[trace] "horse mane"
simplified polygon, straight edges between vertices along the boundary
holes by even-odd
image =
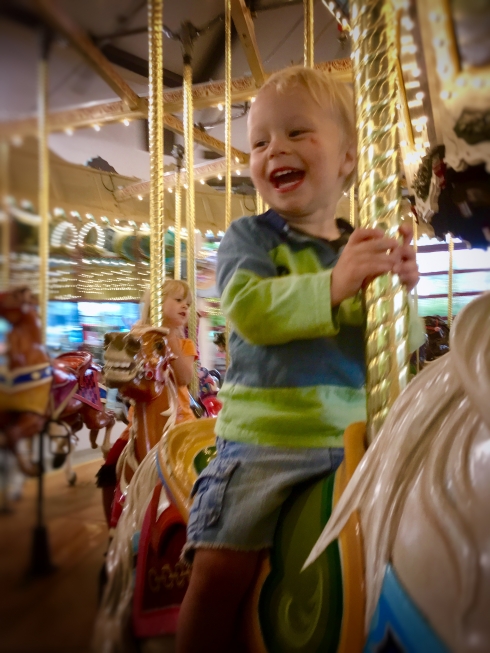
[[[354,510],[361,510],[363,527],[366,576],[366,603],[365,626],[367,632],[380,595],[386,565],[389,561],[406,500],[413,488],[413,480],[421,474],[422,498],[430,520],[443,535],[442,540],[455,567],[460,587],[458,611],[462,640],[467,616],[478,599],[479,548],[476,527],[465,516],[465,507],[473,498],[469,467],[472,444],[483,422],[490,429],[490,331],[483,326],[490,313],[490,293],[485,293],[465,307],[456,319],[451,334],[451,349],[448,354],[432,363],[413,379],[394,404],[382,428],[360,463],[305,564],[309,565],[337,538]]]

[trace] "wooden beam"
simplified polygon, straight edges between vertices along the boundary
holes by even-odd
[[[55,30],[63,35],[94,70],[128,106],[132,110],[139,109],[140,98],[119,74],[109,61],[95,45],[85,31],[80,28],[70,17],[53,4],[52,0],[34,0],[34,5],[44,20]]]
[[[266,78],[256,40],[253,21],[249,10],[245,3],[245,0],[231,0],[231,13],[234,24],[241,42],[253,77],[257,86],[262,86]]]
[[[48,130],[52,132],[91,126],[95,124],[105,124],[119,122],[125,119],[138,119],[147,118],[148,106],[147,98],[139,98],[139,108],[133,111],[129,110],[124,102],[116,101],[106,103],[90,104],[72,109],[51,113],[48,120]],[[213,81],[193,86],[194,109],[201,109],[217,105],[224,102],[224,81]],[[37,118],[32,117],[0,123],[0,139],[8,139],[14,136],[36,135]],[[348,83],[352,81],[352,67],[350,58],[315,64],[315,68],[323,71],[339,81]],[[238,102],[247,100],[254,96],[258,90],[254,80],[250,75],[232,80],[232,102]],[[164,90],[165,111],[170,114],[181,112],[183,99],[182,88]]]
[[[194,166],[194,178],[195,182],[210,179],[224,174],[226,169],[226,163],[225,158],[215,160],[211,163],[202,163]],[[150,181],[142,181],[127,186],[122,189],[115,191],[114,196],[116,201],[120,202],[128,200],[138,196],[143,197],[149,194],[150,185]],[[176,184],[176,172],[168,172],[164,174],[164,185],[166,189],[174,188]],[[187,183],[187,176],[185,172],[181,172],[181,184]],[[236,164],[236,169],[244,169],[246,164]]]
[[[207,148],[216,152],[223,154],[225,153],[225,143],[209,135],[206,131],[194,126],[193,136],[194,142],[203,145]],[[184,135],[184,124],[177,118],[170,114],[165,114],[164,119],[164,124],[166,128],[178,134]],[[236,163],[248,163],[249,155],[242,151],[232,147],[231,151]]]

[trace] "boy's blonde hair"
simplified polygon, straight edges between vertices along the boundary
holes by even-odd
[[[287,91],[296,86],[301,86],[307,91],[312,99],[321,107],[328,107],[333,113],[335,118],[339,121],[344,133],[344,143],[349,146],[356,143],[355,111],[353,94],[351,89],[347,84],[338,82],[328,77],[328,75],[316,69],[300,66],[293,66],[278,71],[270,76],[261,88],[258,93],[272,86],[279,92]],[[344,184],[344,189],[350,188],[357,172],[355,168],[347,177]]]

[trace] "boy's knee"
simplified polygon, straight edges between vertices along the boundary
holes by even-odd
[[[260,553],[256,551],[234,551],[229,549],[199,548],[195,551],[192,573],[194,578],[204,585],[212,584],[215,588],[231,586],[237,588],[242,585],[244,590],[249,586],[256,572]]]

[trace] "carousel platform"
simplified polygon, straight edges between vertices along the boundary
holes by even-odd
[[[31,479],[25,484],[22,498],[10,504],[12,512],[0,515],[0,632],[0,653],[89,653],[93,626],[97,605],[98,578],[107,544],[107,528],[103,514],[100,491],[95,485],[95,475],[101,463],[100,458],[76,465],[77,483],[72,487],[68,486],[64,471],[49,472],[45,478],[45,513],[52,561],[56,570],[45,576],[29,578],[33,532],[36,516],[36,480]]]

